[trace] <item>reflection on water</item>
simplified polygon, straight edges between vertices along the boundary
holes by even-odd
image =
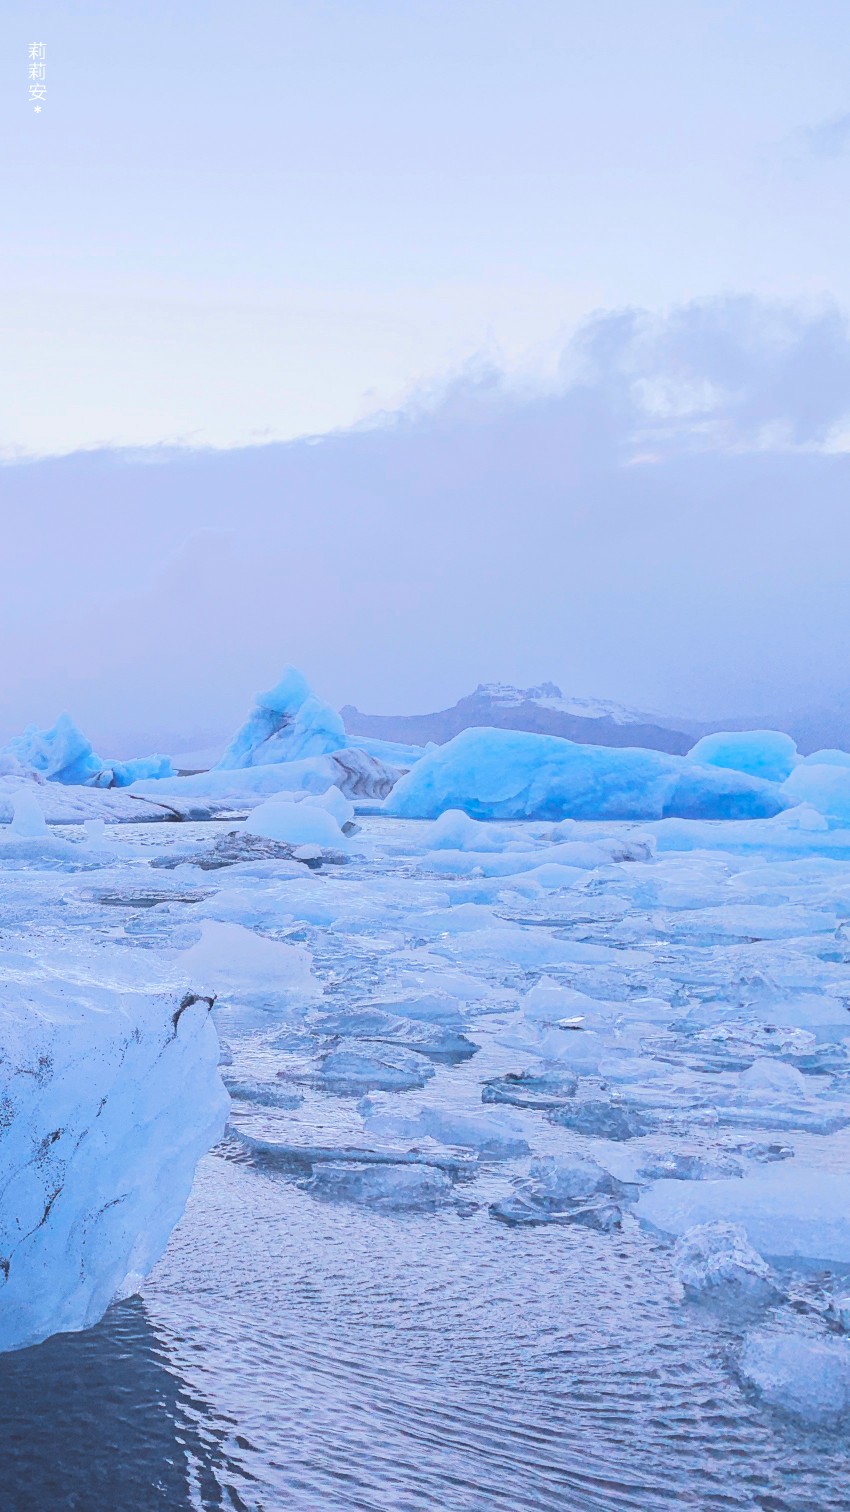
[[[77,1512],[179,1512],[200,1507],[213,1509],[245,1506],[232,1483],[239,1472],[225,1446],[226,1424],[217,1421],[208,1404],[189,1393],[173,1371],[141,1301],[135,1298],[113,1309],[101,1324],[85,1333],[58,1336],[34,1348],[0,1356],[0,1442],[2,1446],[2,1505],[5,1512],[51,1512],[70,1508]]]

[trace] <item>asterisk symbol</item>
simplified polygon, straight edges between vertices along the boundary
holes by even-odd
[[[34,107],[36,113],[40,113],[42,108],[39,104]]]

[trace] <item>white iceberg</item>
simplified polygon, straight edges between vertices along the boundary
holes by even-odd
[[[292,801],[291,795],[281,795],[262,804],[252,811],[244,826],[245,832],[294,846],[316,845],[322,848],[348,850],[348,842],[335,815],[319,799],[314,802],[308,800]],[[342,804],[346,803],[343,795],[339,794]]]
[[[97,1322],[114,1298],[133,1292],[163,1252],[188,1197],[197,1161],[222,1132],[229,1103],[218,1072],[219,1048],[208,999],[145,984],[149,958],[126,949],[97,956],[97,969],[8,955],[0,961],[4,985],[0,1013],[0,1171],[0,1351],[22,1348],[57,1332],[79,1330]]]
[[[344,724],[338,713],[315,696],[301,673],[290,666],[272,689],[257,695],[254,709],[229,743],[215,770],[230,770],[280,763],[329,754],[346,746]]]
[[[426,755],[397,783],[385,804],[384,812],[397,817],[436,818],[450,808],[461,810],[474,819],[661,819],[668,816],[698,819],[747,819],[772,817],[794,802],[775,785],[740,772],[713,767],[652,750],[579,745],[563,738],[520,731],[471,728]]]

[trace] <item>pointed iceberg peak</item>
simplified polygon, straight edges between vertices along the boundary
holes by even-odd
[[[217,766],[222,771],[286,762],[331,753],[346,747],[346,735],[341,717],[332,707],[315,696],[303,675],[295,668],[287,667],[276,685],[267,691],[256,695],[255,705],[247,719],[232,738]]]

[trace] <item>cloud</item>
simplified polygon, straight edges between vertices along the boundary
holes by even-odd
[[[721,715],[816,703],[847,684],[850,457],[829,453],[828,438],[850,408],[850,342],[841,312],[765,303],[745,296],[689,304],[662,316],[635,310],[597,314],[567,343],[557,388],[522,391],[492,367],[469,369],[378,425],[307,441],[222,452],[158,453],[153,467],[144,454],[91,453],[0,468],[5,558],[12,565],[0,604],[4,675],[3,734],[68,708],[108,754],[127,754],[126,741],[190,745],[237,722],[255,689],[271,682],[287,662],[300,664],[328,698],[380,710],[441,707],[484,679],[503,678],[527,685],[551,678],[576,693],[605,695],[641,706]]]

